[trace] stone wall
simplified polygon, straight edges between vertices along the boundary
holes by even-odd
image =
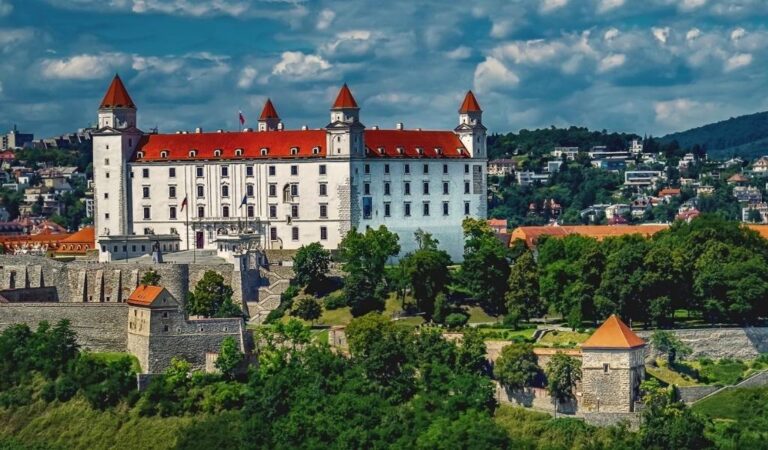
[[[668,330],[675,334],[685,343],[691,346],[693,352],[690,358],[694,359],[704,357],[715,359],[730,358],[743,360],[756,358],[759,354],[768,352],[768,327],[747,327],[743,328],[715,328]],[[647,340],[653,332],[650,331],[637,331],[638,335]]]
[[[690,386],[686,387],[676,387],[680,401],[689,404],[693,403],[721,389],[721,386]]]
[[[507,404],[529,408],[554,413],[555,405],[553,399],[544,388],[529,388],[521,390],[513,390],[502,387],[498,382],[494,382],[496,390],[496,395],[497,401],[501,404]],[[575,399],[570,401],[562,402],[558,405],[557,413],[572,415],[577,413],[578,409],[577,401]]]
[[[11,289],[0,291],[1,301],[5,300],[12,303],[35,302],[58,302],[58,290],[54,287],[37,287],[33,288]]]
[[[633,411],[635,398],[638,393],[639,384],[644,379],[644,367],[643,362],[644,348],[631,351],[624,350],[592,349],[583,349],[582,378],[582,397],[581,406],[585,411],[626,413]]]
[[[127,335],[127,305],[114,303],[88,304],[44,303],[16,303],[12,304],[0,304],[0,331],[13,324],[24,323],[34,329],[40,321],[47,321],[52,324],[64,319],[69,320],[72,328],[77,334],[78,343],[84,348],[94,351],[125,351]]]

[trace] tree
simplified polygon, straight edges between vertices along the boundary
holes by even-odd
[[[387,290],[384,282],[385,266],[388,259],[399,253],[398,235],[388,231],[386,227],[382,226],[377,229],[369,228],[362,234],[354,230],[350,230],[339,245],[339,254],[343,264],[343,269],[347,274],[345,281],[344,291],[351,309],[353,316],[358,317],[373,311],[383,311]]]
[[[581,378],[582,374],[580,361],[568,356],[561,352],[557,352],[550,360],[545,368],[545,372],[547,380],[547,390],[553,398],[555,402],[555,413],[557,413],[559,404],[574,397],[573,391],[577,383]]]
[[[683,358],[688,355],[690,355],[692,351],[691,347],[684,343],[673,333],[669,331],[659,330],[653,332],[650,338],[651,345],[662,353],[666,353],[669,366],[674,364],[677,357]]]
[[[415,234],[420,248],[401,259],[400,264],[408,282],[412,288],[412,292],[415,299],[417,308],[424,313],[429,320],[434,312],[435,297],[443,291],[449,280],[449,273],[448,266],[451,262],[450,257],[446,252],[437,248],[438,241],[432,238],[431,234],[418,230]]]
[[[160,274],[154,270],[150,270],[145,272],[140,282],[141,284],[151,286],[158,286],[161,278]]]
[[[301,286],[307,286],[310,291],[318,288],[325,279],[329,269],[331,258],[330,252],[322,247],[320,243],[316,242],[310,244],[301,246],[297,251],[293,258],[293,267],[295,274],[295,281]]]
[[[643,419],[640,430],[641,443],[644,448],[655,449],[702,449],[712,447],[712,442],[704,435],[707,423],[702,417],[692,411],[683,403],[675,400],[672,388],[662,388],[654,379],[642,383],[641,388],[644,393],[643,399],[645,406],[642,415]]]
[[[482,302],[493,314],[505,313],[504,295],[506,291],[510,268],[508,257],[510,252],[493,233],[485,221],[477,219],[467,218],[462,225],[464,230],[465,242],[464,260],[461,267],[461,277],[464,285],[478,301]]]
[[[231,287],[225,284],[223,276],[213,271],[206,271],[201,279],[196,285],[194,291],[189,293],[186,308],[189,315],[198,315],[206,317],[223,317],[237,315],[242,315],[242,310],[236,306],[232,300],[233,291]]]
[[[447,417],[441,417],[431,423],[427,429],[417,438],[417,449],[443,450],[456,449],[503,449],[510,448],[510,440],[504,431],[487,415],[475,410],[471,410],[461,413],[455,421]]]
[[[539,317],[546,312],[546,305],[542,300],[539,291],[539,274],[537,264],[531,251],[527,251],[519,257],[511,268],[508,281],[509,289],[505,297],[507,311],[517,313],[518,317],[528,320],[534,317]]]
[[[244,355],[240,350],[238,343],[233,337],[227,337],[222,340],[220,347],[219,355],[215,363],[215,367],[220,370],[222,374],[225,378],[230,380],[234,379],[236,371],[244,359]]]
[[[458,348],[457,357],[457,366],[461,369],[473,373],[485,373],[488,367],[487,350],[482,334],[475,328],[468,328],[463,334],[461,344]]]
[[[291,312],[291,315],[295,316],[307,321],[314,322],[319,319],[322,313],[322,307],[317,299],[310,297],[302,297],[295,302],[294,307]]]
[[[500,355],[496,360],[494,367],[494,376],[505,386],[510,389],[522,389],[531,385],[540,371],[537,363],[537,359],[533,351],[533,345],[525,343],[511,343],[503,348]]]
[[[763,218],[759,211],[757,209],[751,208],[748,211],[747,221],[753,223],[763,223]]]

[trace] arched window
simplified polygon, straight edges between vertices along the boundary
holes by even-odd
[[[313,147],[312,152],[315,156],[316,155],[320,153],[320,147]]]
[[[291,155],[297,155],[299,150],[298,147],[293,147],[290,149]]]
[[[167,159],[168,157],[168,151],[166,150],[164,150],[160,152],[160,157],[164,159]]]
[[[137,158],[139,159],[143,159],[144,157],[144,153],[143,151],[139,151],[138,153],[137,151]]]
[[[268,148],[261,148],[260,152],[261,156],[267,156],[269,151]]]
[[[385,153],[385,148],[383,147],[378,147],[377,149],[379,154],[382,155],[386,154]]]
[[[189,157],[191,158],[195,158],[197,155],[197,150],[193,150],[195,149],[189,151]]]
[[[215,149],[214,152],[214,157],[221,157],[221,150],[219,149]]]
[[[239,148],[237,149],[235,149],[235,156],[242,156],[243,152],[243,150]]]

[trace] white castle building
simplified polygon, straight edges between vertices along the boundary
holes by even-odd
[[[316,241],[335,250],[348,230],[384,226],[400,235],[401,255],[415,248],[414,232],[420,228],[434,235],[457,262],[463,255],[462,221],[465,217],[486,218],[486,130],[482,122],[482,111],[472,92],[468,92],[460,108],[457,128],[446,131],[408,130],[399,125],[393,130],[365,127],[360,121],[360,109],[348,87],[344,84],[330,110],[330,122],[322,129],[286,130],[271,101],[267,99],[256,130],[177,133],[173,134],[146,133],[137,128],[137,108],[119,77],[115,76],[98,110],[98,131],[93,135],[95,224],[101,261],[111,261],[149,254],[156,245],[166,252],[200,249],[220,249],[237,236],[246,236],[261,249],[293,249]]]

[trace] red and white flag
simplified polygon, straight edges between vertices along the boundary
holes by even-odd
[[[239,119],[240,125],[244,125],[245,123],[245,118],[242,112],[243,111],[239,111]]]
[[[182,202],[180,212],[183,212],[185,207],[187,206],[187,197],[185,194],[185,197]]]

